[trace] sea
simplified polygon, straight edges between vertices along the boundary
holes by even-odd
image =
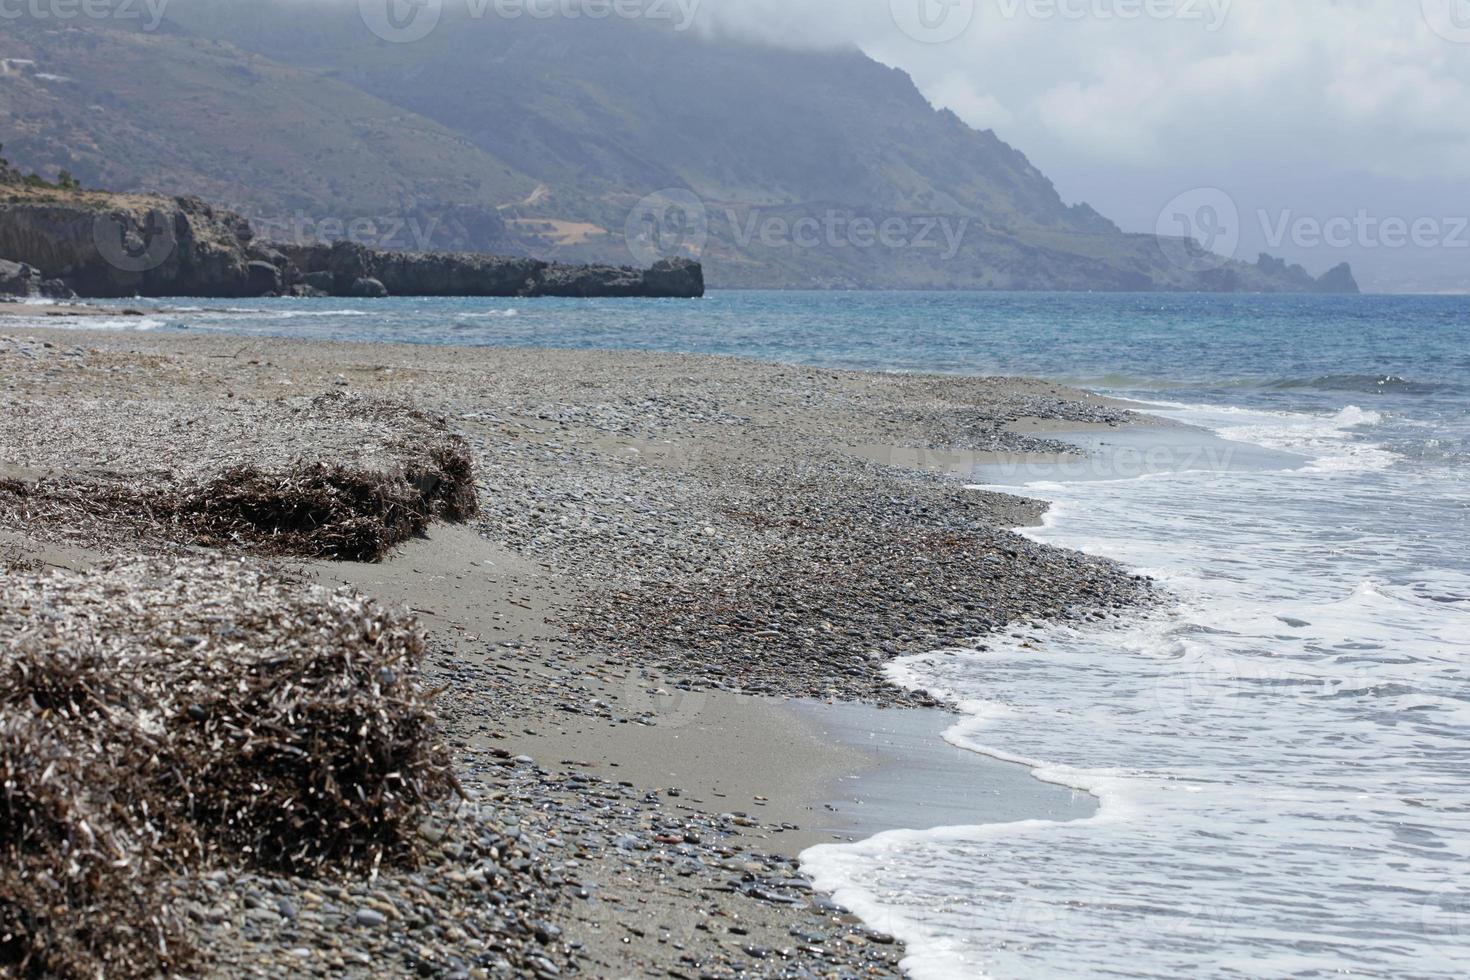
[[[1171,425],[1137,432],[1077,433],[1092,455],[1059,464],[990,467],[970,481],[1049,501],[1045,525],[1025,532],[1037,540],[1112,558],[1157,581],[1158,606],[1094,626],[1021,625],[972,649],[937,651],[891,664],[894,681],[944,694],[963,709],[946,739],[973,752],[1029,767],[1034,778],[1088,792],[1099,801],[1095,816],[1066,823],[1040,820],[894,832],[805,852],[805,870],[870,924],[905,941],[912,977],[1467,977],[1470,959],[1470,297],[1084,294],[717,292],[700,301],[578,300],[177,301],[143,317],[107,317],[84,326],[362,341],[641,349],[711,353],[843,368],[1043,376],[1144,403]]]

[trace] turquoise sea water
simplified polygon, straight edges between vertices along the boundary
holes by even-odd
[[[909,942],[908,968],[918,977],[1328,977],[1460,977],[1470,968],[1470,297],[1296,297],[1128,295],[722,293],[701,301],[262,301],[213,312],[179,304],[161,315],[105,321],[113,327],[459,344],[529,344],[706,352],[853,368],[1041,375],[1147,401],[1211,435],[1110,438],[1085,471],[977,472],[973,480],[1048,499],[1054,510],[1036,538],[1113,557],[1156,577],[1172,598],[1163,610],[1108,627],[1019,630],[980,649],[919,656],[893,666],[895,680],[949,693],[966,711],[948,739],[969,749],[1032,766],[1039,777],[1092,791],[1103,804],[1094,819],[903,832],[807,852],[807,868],[866,918]],[[1133,450],[1150,465],[1118,464]]]

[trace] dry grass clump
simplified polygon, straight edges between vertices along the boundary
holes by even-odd
[[[22,717],[0,708],[0,853],[0,969],[21,976],[146,976],[187,966],[192,957],[179,916],[159,900],[158,883],[166,865],[155,845],[136,825],[136,815],[107,791],[117,764],[104,760],[84,760],[77,755],[61,722]]]
[[[415,861],[416,827],[430,804],[457,786],[417,673],[424,646],[414,624],[350,592],[333,593],[237,562],[127,563],[84,574],[0,570],[0,791],[0,968],[27,976],[142,976],[183,967],[193,955],[168,897],[167,882],[209,865],[308,875]]]
[[[40,467],[64,466],[64,475],[33,482],[0,479],[0,506],[21,528],[50,527],[92,540],[141,537],[249,547],[264,553],[365,561],[380,560],[394,545],[424,532],[434,519],[461,521],[473,516],[477,508],[469,447],[443,423],[404,404],[333,394],[302,402],[187,409],[164,403],[67,403],[64,409],[42,402],[9,404],[11,429],[0,439],[0,461]]]

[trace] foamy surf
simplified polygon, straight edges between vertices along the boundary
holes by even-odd
[[[1460,656],[1448,639],[1466,634],[1470,577],[1457,548],[1432,533],[1470,502],[1455,471],[1408,471],[1373,436],[1385,417],[1355,406],[1317,415],[1174,404],[1158,409],[1175,419],[1307,459],[1291,468],[1169,472],[1103,482],[1030,484],[1023,492],[1054,504],[1044,524],[1026,532],[1037,540],[1112,556],[1161,580],[1178,605],[1110,628],[1015,629],[985,649],[908,658],[890,668],[896,682],[942,694],[965,712],[946,738],[970,750],[1029,766],[1038,777],[1094,793],[1102,805],[1096,817],[1071,823],[1038,822],[885,834],[857,844],[814,848],[802,856],[809,873],[863,918],[909,944],[905,968],[921,980],[976,977],[1293,975],[1461,976],[1470,962],[1470,923],[1460,883],[1470,871],[1470,825],[1461,778],[1470,713]]]
[[[144,316],[121,316],[117,317],[99,316],[86,316],[84,317],[52,317],[38,318],[34,321],[22,318],[17,319],[16,326],[21,328],[30,327],[39,327],[47,329],[83,331],[87,330],[125,332],[130,331],[145,332],[159,330],[171,325],[166,319]]]

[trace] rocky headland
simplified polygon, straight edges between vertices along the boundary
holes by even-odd
[[[704,294],[703,270],[699,263],[685,259],[664,260],[649,268],[565,265],[535,259],[452,252],[405,252],[374,249],[355,243],[280,243],[259,240],[247,219],[193,197],[170,198],[83,191],[20,181],[12,170],[0,188],[0,296],[28,298],[209,297],[329,296],[367,298],[403,296],[696,298]]]

